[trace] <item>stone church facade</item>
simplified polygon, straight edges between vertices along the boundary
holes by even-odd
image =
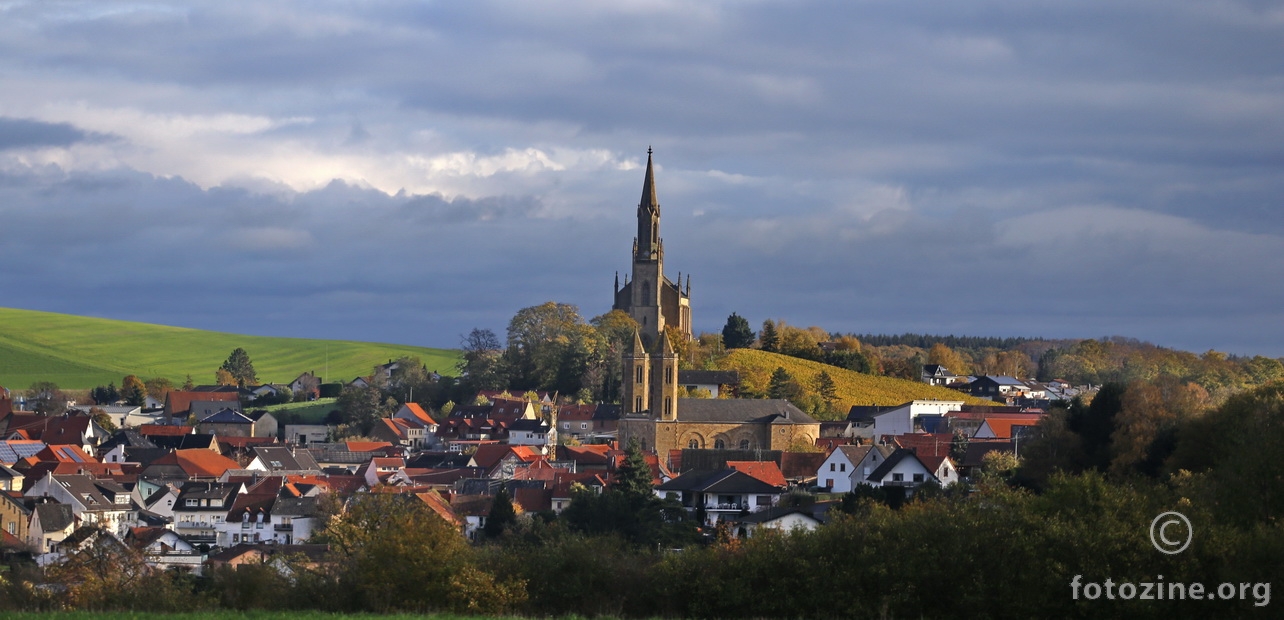
[[[640,325],[632,344],[622,355],[622,414],[619,425],[619,437],[622,446],[635,439],[644,449],[666,456],[670,450],[695,449],[785,450],[803,445],[812,446],[819,435],[819,423],[786,400],[695,399],[679,398],[678,360],[668,334],[688,339],[692,336],[689,274],[685,288],[665,277],[663,269],[663,244],[659,234],[660,212],[650,148],[641,199],[637,211],[638,236],[634,239],[632,277],[620,288],[617,277],[613,308],[629,314]],[[666,327],[677,328],[666,333]]]

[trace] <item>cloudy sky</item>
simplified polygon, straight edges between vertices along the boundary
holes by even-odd
[[[0,305],[256,334],[369,340],[451,347],[473,326],[503,331],[515,310],[550,300],[577,304],[586,318],[609,310],[614,272],[627,270],[648,145],[654,147],[668,273],[691,273],[696,330],[717,331],[733,310],[756,324],[769,317],[844,332],[1066,337],[1129,336],[1188,350],[1284,356],[1284,10],[1278,2],[1246,0],[701,2],[585,0],[561,2],[0,2]]]

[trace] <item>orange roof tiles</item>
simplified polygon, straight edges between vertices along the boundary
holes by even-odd
[[[381,450],[392,447],[391,442],[354,441],[345,442],[349,452],[372,452]]]
[[[782,487],[787,486],[787,482],[778,465],[773,461],[726,461],[728,467],[771,485]]]
[[[194,433],[194,428],[190,426],[178,426],[154,424],[145,424],[138,427],[138,433],[144,436],[179,436]]]

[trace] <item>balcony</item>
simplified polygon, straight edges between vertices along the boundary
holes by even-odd
[[[279,523],[273,525],[273,530],[276,532],[293,532],[293,524],[289,523],[283,524]]]
[[[196,529],[211,529],[216,525],[208,522],[192,521],[180,521],[174,524],[176,528],[185,530]]]

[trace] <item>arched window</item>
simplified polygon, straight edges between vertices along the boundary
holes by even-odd
[[[643,370],[642,366],[637,366],[636,371],[636,383],[641,384],[644,378],[643,374]]]
[[[715,442],[714,448],[718,450],[722,450],[726,448],[724,440],[718,438]]]
[[[673,384],[673,370],[672,366],[666,366],[665,371],[665,384]]]
[[[690,439],[687,448],[692,449],[699,449],[699,443],[697,439]]]
[[[642,405],[643,400],[641,396],[636,397],[634,412],[641,412],[643,409],[643,403]]]
[[[739,443],[739,450],[750,450],[750,441],[747,439],[742,439]]]
[[[665,397],[664,402],[664,413],[666,417],[672,415],[672,403],[670,397]]]

